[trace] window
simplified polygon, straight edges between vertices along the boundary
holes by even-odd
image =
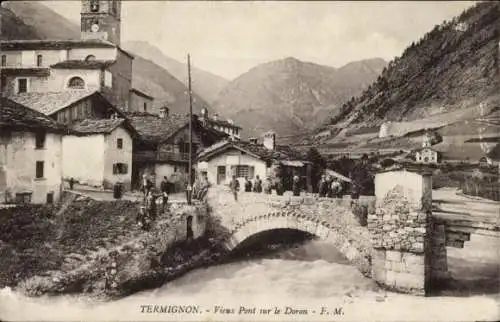
[[[43,56],[39,54],[38,56],[37,54],[37,65],[38,67],[42,66],[43,62]]]
[[[44,178],[44,161],[36,161],[36,177],[37,179]]]
[[[147,112],[147,104],[145,101],[143,104],[144,112]]]
[[[27,92],[27,87],[28,87],[27,83],[27,79],[25,78],[22,78],[18,79],[18,93],[23,93]]]
[[[35,139],[35,143],[36,149],[41,149],[45,147],[45,142],[46,136],[45,132],[37,132],[36,135]]]
[[[16,199],[16,203],[31,203],[31,199],[32,193],[16,193],[15,197]]]
[[[1,58],[1,66],[6,66],[6,55],[2,55]]]
[[[247,177],[251,180],[254,176],[254,166],[242,165],[236,165],[238,166],[233,166],[235,167],[234,172],[236,175],[236,177]]]
[[[113,174],[127,174],[128,172],[128,165],[124,163],[116,163],[114,164],[113,165]]]
[[[118,138],[117,141],[117,149],[122,149],[123,147],[123,140],[122,138]]]
[[[90,11],[93,12],[98,12],[99,10],[99,0],[91,0],[90,3]]]
[[[85,87],[85,83],[83,79],[79,77],[73,77],[69,80],[68,84],[68,88],[77,89],[84,89]]]

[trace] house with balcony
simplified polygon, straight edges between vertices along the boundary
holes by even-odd
[[[132,186],[139,189],[143,173],[147,175],[155,182],[158,187],[164,175],[180,189],[187,184],[189,157],[189,116],[171,113],[167,107],[162,107],[160,114],[142,113],[127,113],[127,117],[133,127],[137,132],[139,136],[134,142],[133,153],[132,178]],[[203,126],[203,125],[194,114],[192,121],[193,137],[192,154],[194,158],[199,150],[223,139],[229,135]]]
[[[5,98],[0,97],[0,203],[51,203],[59,200],[62,187],[62,140],[64,135],[68,133],[68,129],[45,115]]]

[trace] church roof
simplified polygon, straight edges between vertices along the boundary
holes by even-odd
[[[112,65],[117,62],[114,60],[95,60],[91,61],[77,60],[67,60],[65,61],[59,62],[51,66],[51,68],[58,69],[103,69],[108,67]]]
[[[0,75],[3,76],[18,76],[16,77],[31,76],[46,77],[50,76],[50,69],[48,68],[16,68],[2,67],[0,70]]]
[[[110,48],[117,47],[116,45],[106,40],[100,39],[86,39],[64,40],[56,40],[45,39],[41,40],[4,40],[0,41],[0,46],[2,49],[2,51],[17,50],[24,50],[59,49],[86,48]]]
[[[8,98],[18,103],[28,107],[46,115],[50,115],[96,93],[96,91],[88,90],[68,90],[70,91],[58,92],[30,92],[22,93],[10,96]]]
[[[66,133],[68,129],[63,125],[58,123],[54,120],[41,113],[38,112],[4,97],[0,97],[0,128],[8,128],[26,130],[44,130],[49,132]]]
[[[157,114],[138,112],[130,112],[128,113],[124,113],[132,126],[138,133],[143,140],[154,143],[158,143],[166,141],[183,128],[189,124],[188,121],[189,119],[187,115],[171,113],[163,119]],[[194,131],[202,134],[202,140],[209,142],[213,142],[224,138],[229,135],[203,126],[201,122],[194,116],[193,129]]]

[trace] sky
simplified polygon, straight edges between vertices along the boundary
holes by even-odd
[[[165,55],[185,63],[189,52],[193,65],[231,80],[260,63],[289,57],[335,67],[340,67],[351,61],[379,57],[388,61],[401,54],[408,45],[422,36],[436,25],[459,14],[465,9],[473,5],[474,1],[374,1],[366,2],[330,1],[294,1],[239,1],[235,2],[183,1],[122,1],[122,42],[138,40],[147,41],[162,50]],[[77,1],[57,1],[42,2],[58,13],[79,24],[81,3]]]

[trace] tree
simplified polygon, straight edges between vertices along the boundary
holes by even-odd
[[[323,156],[319,153],[317,149],[313,147],[312,147],[307,151],[307,155],[306,157],[308,161],[312,163],[310,172],[309,174],[311,177],[313,188],[313,192],[318,192],[316,191],[317,187],[317,184],[319,181],[323,172],[326,167],[326,161]]]

